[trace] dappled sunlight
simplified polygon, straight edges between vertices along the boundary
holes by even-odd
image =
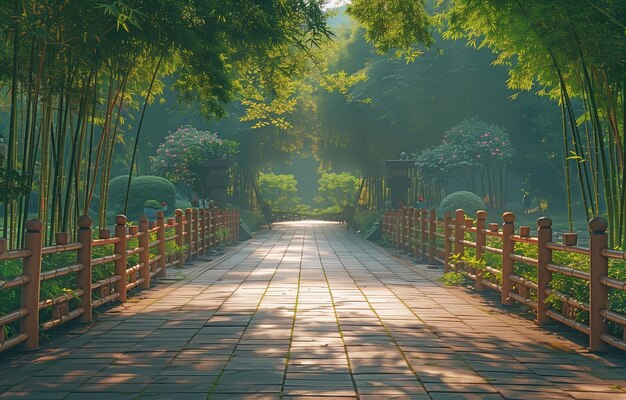
[[[626,398],[626,277],[626,82],[624,78],[624,0],[571,1],[535,0],[349,0],[149,1],[89,0],[56,2],[15,0],[0,7],[0,205],[0,399],[240,399],[351,398],[355,399],[550,398]],[[498,223],[488,223],[487,213],[498,216]]]
[[[217,263],[189,267],[190,278],[173,285],[159,285],[104,313],[92,328],[75,327],[80,335],[69,335],[65,341],[49,343],[37,355],[7,357],[0,366],[0,371],[6,379],[15,379],[10,393],[35,393],[39,391],[105,392],[115,394],[134,392],[148,397],[173,393],[192,393],[225,397],[244,394],[340,396],[372,395],[381,397],[443,395],[454,393],[491,394],[512,397],[526,392],[525,384],[563,397],[571,390],[619,395],[622,391],[598,375],[611,368],[626,369],[626,359],[609,355],[589,357],[569,341],[537,331],[531,322],[490,308],[457,289],[448,289],[420,274],[420,265],[411,270],[375,246],[340,228],[326,224],[292,223],[260,236],[242,247],[243,259],[232,253]]]
[[[300,228],[320,226],[337,225],[339,226],[344,225],[338,222],[331,221],[317,220],[303,220],[301,221],[293,221],[279,222],[272,225],[278,229],[282,227],[289,228]]]

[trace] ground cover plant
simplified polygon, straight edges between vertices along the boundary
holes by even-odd
[[[486,270],[486,266],[502,271],[502,257],[493,253],[485,252],[479,260],[475,259],[475,249],[466,247],[464,257],[452,256],[451,263],[462,263],[471,269],[482,270],[485,279],[489,280],[501,286],[502,282],[502,274],[494,274]],[[550,282],[550,287],[584,304],[589,304],[589,283],[583,279],[579,279],[558,273],[554,273]],[[590,265],[588,256],[574,253],[559,251],[553,251],[552,260],[553,264],[569,267],[588,273]],[[626,291],[609,289],[609,309],[616,312],[626,314]],[[514,273],[519,276],[535,283],[537,282],[537,267],[522,262],[514,261]],[[609,277],[620,280],[626,280],[626,262],[621,260],[609,259]],[[537,259],[537,246],[523,243],[515,243],[515,253],[533,259]],[[589,316],[587,311],[575,309],[570,309],[570,316],[577,321],[585,324],[589,324]],[[563,308],[563,301],[554,296],[548,296],[547,303],[551,308],[560,313]],[[487,237],[487,246],[499,249],[503,247],[500,239],[492,237]],[[623,330],[621,326],[608,322],[612,334],[621,337]],[[473,233],[465,233],[465,239],[473,241],[475,238]],[[530,291],[530,298],[536,301],[536,293]]]
[[[62,295],[70,296],[69,306],[71,310],[79,302],[75,292],[77,285],[77,275],[73,273],[41,282],[40,300],[53,299]],[[44,255],[42,259],[42,272],[53,270],[76,263],[76,251]],[[20,288],[12,288],[7,290],[0,291],[0,316],[20,308],[21,296]],[[0,261],[0,280],[9,280],[22,274],[22,259]],[[92,283],[114,276],[114,264],[110,262],[94,266],[92,272]],[[93,259],[114,254],[113,244],[93,247]],[[4,326],[5,339],[15,335],[19,328],[17,321]],[[186,249],[178,247],[174,241],[167,241],[166,246],[166,255],[177,254]],[[127,258],[127,268],[139,264],[139,255],[132,255]],[[135,249],[138,245],[138,238],[127,241],[128,249]],[[41,321],[51,318],[51,308],[42,311]],[[158,254],[158,248],[153,246],[150,250],[151,258]],[[157,240],[156,233],[151,233],[150,241]],[[93,299],[98,299],[98,294],[94,290]],[[94,239],[97,238],[94,233]]]

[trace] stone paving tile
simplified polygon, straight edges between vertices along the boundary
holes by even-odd
[[[34,353],[0,355],[0,398],[33,399],[354,399],[571,399],[626,399],[625,359],[623,354],[591,355],[585,348],[555,334],[542,331],[528,320],[494,307],[489,299],[464,290],[442,287],[436,280],[442,272],[419,265],[408,266],[380,248],[345,231],[341,225],[316,222],[276,224],[275,229],[245,243],[217,261],[190,266],[184,279],[140,292],[127,303],[103,312],[95,325],[64,328],[68,333]]]

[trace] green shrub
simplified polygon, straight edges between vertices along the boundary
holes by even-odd
[[[146,175],[132,178],[127,216],[130,221],[136,221],[139,216],[143,214],[144,204],[149,200],[156,200],[159,204],[159,209],[161,202],[167,202],[167,212],[171,213],[175,208],[175,199],[176,194],[174,185],[166,179],[161,177]],[[109,199],[108,210],[112,215],[123,212],[128,176],[124,175],[115,178],[110,181],[109,188]]]
[[[380,218],[380,214],[375,211],[361,211],[357,210],[351,222],[351,228],[358,232],[368,232],[373,225],[378,222]]]
[[[296,212],[300,211],[301,199],[297,196],[298,192],[297,185],[298,183],[293,174],[283,174],[261,173],[259,177],[259,189],[264,200],[273,211]]]
[[[439,279],[447,286],[455,286],[463,284],[466,280],[466,276],[458,272],[452,271],[451,271],[441,275],[443,276]]]
[[[64,275],[41,282],[40,300],[53,299],[61,295],[70,296],[70,309],[76,309],[79,300],[76,294],[77,283],[77,274]],[[76,263],[76,251],[71,251],[51,254],[42,256],[42,271],[49,271]],[[4,315],[15,310],[19,309],[21,300],[20,295],[20,288],[13,288],[0,291],[0,315]],[[22,274],[22,260],[0,260],[0,280],[10,280]],[[92,283],[100,280],[109,278],[115,274],[113,262],[93,266],[92,274]],[[93,247],[93,259],[114,254],[113,244]],[[15,336],[19,330],[19,321],[2,326],[6,339]],[[165,254],[178,254],[182,249],[173,241],[167,241]],[[139,255],[134,255],[127,258],[127,266],[133,266],[140,262]],[[48,308],[41,311],[41,322],[51,318],[52,309]],[[136,248],[138,244],[138,239],[133,239],[128,242],[128,248]],[[158,255],[158,247],[154,246],[150,250],[151,257]],[[154,241],[158,238],[153,232],[150,236],[150,241]],[[97,290],[93,295],[95,299],[99,298]],[[94,239],[96,234],[94,231]]]
[[[329,206],[337,206],[340,211],[343,207],[353,205],[355,195],[359,188],[359,179],[349,173],[344,172],[339,174],[335,173],[323,173],[318,182],[318,196],[315,197],[315,201],[319,204]]]
[[[150,208],[156,210],[158,210],[162,208],[161,204],[159,201],[155,200],[151,199],[153,200],[147,200],[144,204],[144,208]]]
[[[240,216],[242,224],[244,225],[249,232],[255,232],[259,230],[262,225],[266,224],[265,218],[261,211],[240,210]]]
[[[465,191],[457,191],[459,192],[454,192],[448,195],[442,200],[438,209],[439,216],[443,216],[448,210],[453,214],[458,209],[463,209],[466,215],[473,217],[477,211],[485,208],[485,205],[479,196],[471,192]]]

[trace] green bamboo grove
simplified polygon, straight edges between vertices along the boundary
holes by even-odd
[[[183,100],[197,102],[206,115],[221,115],[223,105],[230,100],[237,89],[233,83],[238,66],[253,64],[279,45],[305,50],[329,35],[320,0],[283,1],[141,0],[130,1],[112,0],[2,0],[0,11],[0,30],[3,39],[0,48],[0,111],[7,121],[4,139],[6,149],[0,184],[3,213],[2,236],[7,237],[11,247],[19,246],[30,209],[36,209],[38,218],[44,221],[44,235],[50,243],[56,231],[72,231],[79,214],[91,214],[99,227],[106,226],[108,188],[117,145],[134,141],[129,169],[132,173],[137,146],[141,146],[141,127],[146,105],[154,101],[164,88],[163,79],[169,76]]]
[[[603,216],[608,219],[612,246],[626,247],[626,144],[624,134],[626,119],[624,100],[626,88],[626,8],[622,0],[526,0],[439,0],[426,9],[422,0],[397,0],[389,2],[382,0],[354,0],[349,10],[368,30],[367,35],[382,52],[398,47],[404,50],[399,54],[414,54],[420,46],[430,46],[432,42],[429,31],[440,28],[445,39],[463,39],[476,48],[490,48],[497,56],[495,63],[509,67],[508,88],[519,91],[531,91],[554,99],[562,109],[564,167],[571,230],[572,209],[579,206],[588,217]]]

